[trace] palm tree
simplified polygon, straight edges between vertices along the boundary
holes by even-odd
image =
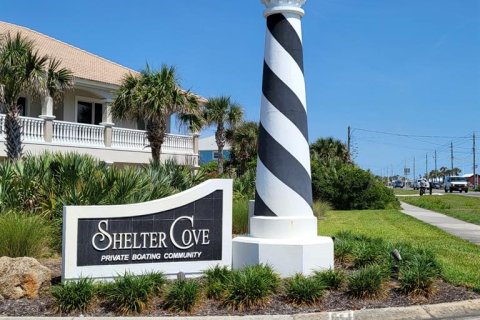
[[[73,77],[71,72],[64,68],[60,68],[60,61],[48,56],[41,56],[38,51],[34,47],[34,43],[19,33],[13,36],[8,33],[0,37],[0,103],[6,111],[5,126],[7,157],[12,160],[18,160],[22,155],[21,133],[22,129],[19,119],[19,106],[17,102],[21,93],[28,93],[35,97],[52,94],[57,97],[65,90],[69,88],[72,84]]]
[[[236,128],[227,130],[226,137],[231,146],[231,163],[236,167],[238,175],[242,175],[247,171],[249,163],[256,160],[257,154],[257,148],[258,132],[259,128],[258,123],[249,121],[239,124]]]
[[[446,181],[445,180],[445,176],[447,176],[447,172],[448,168],[446,167],[440,167],[439,172],[439,176],[442,176],[442,182]]]
[[[334,159],[339,161],[343,163],[352,163],[351,157],[350,157],[347,146],[342,142],[332,137],[326,138],[319,138],[318,140],[311,144],[310,149],[313,154],[321,160],[325,161]]]
[[[243,113],[241,106],[231,101],[230,97],[222,96],[209,99],[203,111],[203,117],[207,126],[216,125],[215,137],[218,150],[218,173],[223,175],[224,167],[223,169],[224,160],[223,151],[226,140],[226,133],[227,129],[233,129],[242,121]]]
[[[462,170],[456,167],[451,170],[451,175],[454,176],[458,176],[461,172]]]
[[[146,124],[147,138],[150,144],[152,155],[153,163],[158,164],[160,160],[161,147],[165,138],[167,127],[167,121],[172,114],[178,113],[183,118],[188,115],[200,114],[199,98],[192,93],[181,89],[175,68],[164,65],[159,71],[151,69],[147,64],[146,68],[138,75],[126,74],[112,104],[112,116],[119,119],[136,120],[144,120]]]

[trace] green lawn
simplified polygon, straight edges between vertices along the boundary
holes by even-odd
[[[408,189],[407,190],[398,188],[394,188],[393,190],[395,195],[404,195],[419,194],[419,192],[418,190],[414,190]]]
[[[400,200],[419,207],[443,213],[452,217],[465,221],[480,225],[480,198],[452,195],[445,195],[443,196],[410,197],[402,197]]]
[[[425,246],[433,251],[442,267],[444,279],[452,284],[461,285],[480,291],[480,246],[471,243],[446,233],[438,228],[428,225],[402,213],[396,210],[367,210],[363,211],[329,211],[319,222],[319,235],[332,235],[343,230],[349,230],[355,233],[362,234],[373,237],[380,237],[388,241],[404,241],[416,246]]]

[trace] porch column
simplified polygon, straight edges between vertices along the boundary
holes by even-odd
[[[50,95],[42,97],[41,105],[42,103],[42,113],[39,117],[43,119],[44,119],[44,141],[47,142],[52,142],[53,138],[53,121],[56,117],[53,114],[53,109],[54,103],[53,99]]]
[[[198,132],[194,132],[192,135],[193,137],[192,141],[193,145],[193,164],[192,164],[194,168],[198,168],[199,166],[199,136],[200,136]]]
[[[104,141],[105,147],[111,147],[112,143],[112,135],[113,131],[112,127],[114,126],[113,120],[111,112],[111,108],[112,100],[110,99],[105,99],[103,104],[102,121],[100,125],[104,126]]]

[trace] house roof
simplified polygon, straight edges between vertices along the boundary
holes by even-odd
[[[213,134],[212,136],[201,138],[199,140],[199,150],[202,151],[214,151],[218,150],[218,146],[217,146],[215,137]],[[231,148],[230,144],[226,141],[224,148],[224,150],[230,150]]]
[[[9,33],[13,35],[19,32],[24,36],[33,41],[40,54],[45,55],[51,55],[61,60],[61,66],[70,69],[76,78],[78,78],[116,85],[120,85],[123,78],[126,73],[130,73],[137,74],[138,72],[111,61],[48,36],[28,28],[5,22],[0,21],[0,34],[4,34]]]

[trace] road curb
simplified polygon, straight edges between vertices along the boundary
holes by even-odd
[[[450,319],[455,318],[480,316],[480,299],[455,302],[404,307],[396,307],[376,309],[365,309],[350,311],[322,312],[316,313],[285,315],[256,315],[234,316],[201,316],[179,317],[175,316],[153,317],[81,317],[4,317],[0,316],[0,320],[11,320],[15,319],[24,320],[35,320],[39,319],[46,320],[71,320],[75,319],[94,320],[108,320],[116,318],[120,318],[123,320],[173,320],[197,320],[201,319],[208,320],[218,320],[227,319],[234,320],[238,319],[245,320],[334,320],[338,319],[347,320],[354,320],[377,319],[387,320],[410,319]]]

